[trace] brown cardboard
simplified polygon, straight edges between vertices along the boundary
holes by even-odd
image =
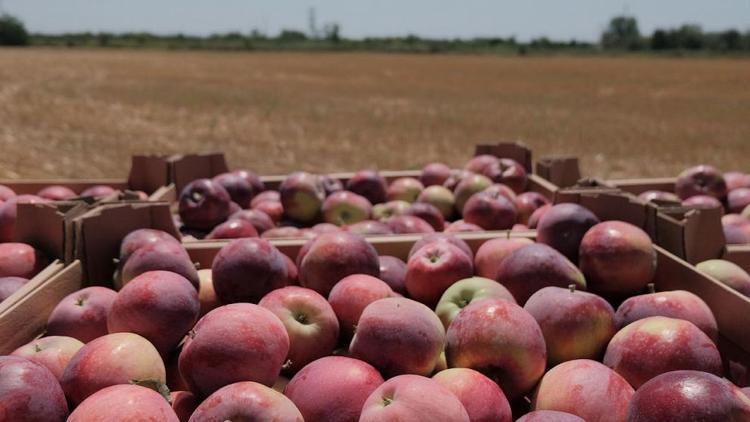
[[[169,203],[147,203],[135,203],[113,204],[100,206],[74,219],[74,238],[76,254],[76,258],[83,262],[83,277],[89,284],[111,286],[112,277],[116,266],[114,261],[119,255],[119,250],[122,239],[131,231],[142,228],[152,228],[167,232],[179,239],[179,234],[174,225],[170,211]]]
[[[14,239],[19,242],[31,244],[44,252],[48,257],[66,262],[72,262],[72,240],[71,223],[72,219],[88,210],[89,206],[80,202],[56,202],[54,203],[30,204],[17,204],[17,215],[14,230]]]
[[[721,258],[732,262],[743,268],[745,271],[750,272],[750,245],[727,245],[725,255]]]
[[[666,178],[629,179],[624,179],[610,180],[606,181],[607,184],[634,195],[638,195],[646,191],[653,190],[671,192],[675,192],[675,184],[676,178],[672,177],[668,177]]]
[[[679,206],[681,207],[658,207],[656,242],[661,246],[692,264],[723,256],[726,243],[721,223],[722,209],[718,207],[711,209],[699,209]]]
[[[547,180],[561,188],[573,186],[579,181],[581,175],[578,158],[574,157],[546,157],[541,159],[537,162],[536,169],[536,173]]]
[[[500,158],[509,158],[514,160],[523,165],[527,172],[528,173],[532,173],[532,152],[526,145],[519,141],[517,142],[501,142],[494,144],[480,144],[475,146],[475,156],[484,154],[489,155],[493,155]]]
[[[555,197],[554,203],[577,203],[591,210],[601,221],[616,220],[627,222],[643,229],[655,242],[656,238],[656,209],[647,205],[631,195],[609,188],[569,188],[559,190]]]
[[[219,174],[229,171],[225,158],[223,153],[208,153],[204,154],[176,155],[168,158],[169,166],[170,182],[174,184],[176,189],[178,195],[186,185],[194,180],[204,178],[211,178]]]
[[[128,189],[135,191],[142,191],[148,193],[154,193],[159,189],[169,184],[169,166],[166,157],[156,156],[135,155],[131,157],[131,169],[127,181]]]

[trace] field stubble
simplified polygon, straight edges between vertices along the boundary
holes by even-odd
[[[226,151],[231,167],[249,168],[263,174],[282,173],[297,169],[322,172],[363,168],[400,169],[416,168],[433,159],[459,165],[469,157],[475,143],[482,141],[523,140],[539,155],[579,155],[585,175],[608,177],[673,176],[688,165],[706,162],[723,168],[750,171],[750,60],[576,57],[519,58],[490,56],[267,53],[238,53],[88,50],[0,49],[0,177],[122,177],[128,172],[130,154]]]

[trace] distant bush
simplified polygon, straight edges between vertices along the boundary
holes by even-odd
[[[0,18],[0,45],[13,46],[23,46],[28,44],[29,37],[25,27],[21,21],[9,15],[2,15]]]

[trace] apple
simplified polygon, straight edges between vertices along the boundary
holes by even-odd
[[[746,187],[742,187],[744,188],[739,188],[729,191],[727,198],[729,212],[734,213],[739,213],[747,207],[750,203],[750,188]]]
[[[470,421],[475,422],[512,422],[511,408],[504,394],[497,384],[480,373],[472,369],[466,368],[452,368],[443,370],[434,375],[432,379],[453,393],[459,400],[467,411]]]
[[[304,223],[309,223],[318,219],[325,196],[325,191],[318,177],[309,173],[303,172],[296,172],[289,175],[281,184],[279,188],[281,202],[285,213],[291,219]]]
[[[504,230],[509,229],[513,226],[517,219],[517,212],[515,206],[511,200],[497,192],[492,193],[486,190],[474,194],[467,200],[463,208],[463,218],[466,222],[478,225],[486,230]]]
[[[620,304],[615,314],[615,325],[620,329],[638,320],[653,316],[661,316],[685,320],[693,323],[707,335],[713,342],[718,342],[718,331],[717,322],[712,311],[702,299],[693,293],[683,290],[673,290],[675,291],[653,292],[629,298]]]
[[[638,198],[644,202],[650,202],[655,200],[662,201],[681,202],[680,198],[675,194],[671,192],[662,191],[658,190],[648,190],[639,194]]]
[[[379,279],[386,283],[393,291],[402,295],[406,294],[405,280],[406,274],[406,263],[397,257],[382,255],[379,258],[380,274]]]
[[[379,277],[379,262],[377,253],[372,245],[367,242],[364,238],[358,235],[346,232],[335,232],[322,234],[310,241],[306,252],[299,265],[300,273],[300,285],[312,289],[324,296],[328,295],[335,284],[348,275],[355,274],[365,274]]]
[[[96,185],[88,188],[81,192],[79,196],[82,197],[92,197],[97,199],[112,195],[116,192],[112,187],[104,185]]]
[[[179,241],[170,234],[160,230],[143,228],[141,229],[137,229],[127,234],[121,242],[119,258],[119,262],[121,265],[125,263],[136,250],[148,245],[151,245],[163,242],[169,242],[179,244]]]
[[[353,358],[360,359],[372,365],[387,377],[404,374],[430,375],[434,369],[444,348],[445,340],[445,331],[438,317],[425,305],[406,298],[391,297],[374,301],[365,308],[361,315],[349,350]]]
[[[629,403],[634,394],[634,390],[622,376],[596,361],[587,359],[579,359],[562,363],[549,370],[542,379],[536,391],[532,405],[534,410],[551,410],[560,411],[576,415],[588,422],[599,422],[624,421]]]
[[[535,243],[531,240],[526,238],[495,238],[484,242],[478,249],[474,258],[474,264],[476,275],[494,280],[496,278],[498,269],[503,259],[519,248]]]
[[[185,249],[180,243],[169,241],[162,241],[160,242],[147,244],[134,251],[123,265],[120,279],[115,279],[115,287],[119,289],[136,277],[146,272],[159,270],[174,272],[186,278],[193,286],[197,291],[199,287],[199,280],[196,268]]]
[[[117,294],[114,290],[105,287],[93,286],[79,290],[68,295],[59,302],[52,311],[47,322],[46,335],[53,336],[66,336],[75,338],[83,343],[87,343],[108,333],[107,326],[107,315]]]
[[[254,381],[271,387],[278,377],[289,351],[290,340],[285,327],[276,315],[261,306],[245,303],[236,303],[222,306],[213,310],[200,319],[191,332],[188,340],[183,346],[179,359],[179,371],[195,395],[208,396],[223,386],[242,381]]]
[[[372,392],[363,405],[360,422],[401,421],[461,422],[469,422],[470,418],[465,408],[456,396],[449,390],[432,379],[416,375],[402,375],[389,379]]]
[[[587,231],[582,239],[579,252],[579,263],[581,270],[586,278],[588,288],[597,293],[607,296],[622,297],[639,293],[653,280],[656,270],[656,254],[650,237],[641,229],[631,224],[619,221],[607,221],[595,225]]]
[[[377,278],[363,274],[354,274],[343,278],[334,286],[329,295],[328,300],[339,323],[344,338],[348,339],[353,336],[356,326],[364,309],[371,303],[379,299],[387,298],[393,296],[393,290],[383,281]]]
[[[573,263],[577,263],[581,241],[588,230],[595,225],[599,223],[599,219],[588,209],[580,205],[572,203],[561,203],[553,206],[544,212],[537,225],[537,242],[548,245],[560,252]]]
[[[682,201],[682,205],[687,207],[704,208],[710,209],[713,208],[719,208],[723,207],[723,206],[720,200],[712,196],[706,195],[696,195],[688,198]]]
[[[538,323],[543,333],[547,350],[548,365],[554,366],[560,363],[577,359],[599,359],[617,330],[615,323],[615,312],[611,305],[601,297],[587,292],[576,291],[575,288],[546,287],[533,294],[524,305],[524,309],[531,314]]]
[[[549,410],[536,410],[528,413],[517,420],[517,422],[586,422],[585,420],[575,415],[569,413]]]
[[[717,347],[709,337],[696,326],[689,321],[659,316],[654,316],[638,320],[624,327],[611,339],[604,356],[603,363],[620,374],[636,389],[649,380],[662,373],[678,370],[700,370],[718,375],[722,374],[722,362]]]
[[[447,289],[440,298],[435,311],[446,329],[460,312],[464,308],[472,302],[490,298],[495,299],[503,299],[515,303],[515,300],[510,292],[502,285],[491,279],[480,277],[470,277],[456,282]]]
[[[451,176],[451,168],[444,164],[437,162],[427,163],[422,169],[420,176],[420,180],[425,187],[436,185],[442,185]]]
[[[291,372],[295,372],[314,360],[331,354],[337,345],[339,330],[339,321],[332,305],[328,303],[324,297],[312,290],[296,286],[288,286],[283,288],[271,291],[260,300],[259,305],[269,310],[278,317],[286,329],[289,339],[288,368]]]
[[[261,201],[255,205],[252,209],[258,211],[262,212],[270,217],[274,224],[280,223],[283,218],[285,214],[284,207],[282,203],[278,201]]]
[[[482,173],[485,168],[498,162],[499,158],[493,155],[486,154],[482,154],[471,158],[466,164],[464,168],[469,171],[476,173]]]
[[[547,286],[564,287],[572,285],[581,290],[585,290],[587,285],[583,275],[578,268],[553,248],[543,244],[536,243],[519,248],[503,259],[499,265],[495,279],[509,290],[520,305],[525,304],[529,297],[537,291]]]
[[[204,238],[208,240],[217,239],[230,239],[254,237],[258,237],[258,233],[252,223],[241,219],[231,219],[217,226]]]
[[[731,191],[738,188],[750,188],[750,175],[746,173],[734,171],[723,173],[723,177],[727,186],[727,190]],[[2,196],[0,194],[0,199]]]
[[[45,367],[25,358],[16,356],[0,356],[0,415],[4,421],[30,421],[65,422],[68,415],[68,408],[63,391],[54,375]]]
[[[385,202],[387,198],[387,183],[385,178],[376,170],[360,170],[353,175],[346,183],[346,189],[365,197],[373,204]]]
[[[264,187],[258,176],[251,172],[243,170],[219,174],[214,177],[213,181],[221,185],[229,194],[232,201],[236,203],[242,208],[250,208],[253,197],[262,191]]]
[[[552,204],[546,204],[535,210],[530,216],[528,220],[527,225],[530,229],[536,229],[540,220],[552,206]]]
[[[405,281],[405,286],[409,296],[431,307],[436,305],[447,288],[457,281],[471,277],[473,273],[473,260],[460,249],[447,241],[435,241],[422,247],[411,256],[407,263],[407,271]]]
[[[373,219],[384,222],[388,222],[393,217],[403,214],[411,205],[409,202],[398,200],[373,205],[372,214]]]
[[[341,180],[330,175],[322,175],[318,177],[320,177],[320,181],[323,186],[324,190],[326,196],[328,196],[335,192],[340,191],[345,189]]]
[[[228,193],[223,186],[209,179],[198,179],[185,186],[180,194],[179,201],[179,214],[185,226],[195,229],[208,231],[228,218],[230,214],[230,205],[231,199]]]
[[[535,211],[543,206],[551,203],[549,199],[537,192],[524,192],[517,195],[514,201],[514,204],[518,214],[518,221],[524,224],[527,224],[531,215]]]
[[[216,295],[221,302],[226,304],[238,302],[245,302],[256,303],[265,295],[271,291],[288,285],[288,279],[287,264],[278,250],[265,239],[254,238],[234,239],[222,247],[213,260],[212,267],[213,284]]]
[[[319,223],[310,228],[313,232],[319,234],[331,232],[337,232],[343,229],[335,224],[329,223],[323,223]]]
[[[437,208],[441,213],[444,219],[449,219],[454,215],[455,201],[455,196],[450,190],[440,185],[432,185],[424,189],[417,198],[417,202],[427,203]]]
[[[189,391],[170,391],[170,400],[172,408],[180,421],[181,422],[188,422],[190,417],[201,403],[199,399]]]
[[[265,231],[261,234],[261,238],[266,239],[296,238],[304,238],[304,232],[297,227],[289,226],[283,227],[275,227],[271,229]]]
[[[543,334],[538,324],[530,314],[515,303],[502,299],[485,299],[471,302],[455,317],[448,327],[445,353],[449,367],[471,368],[479,371],[500,385],[507,398],[512,401],[521,397],[533,388],[544,373],[546,362],[546,349]]]
[[[114,385],[101,389],[82,402],[71,414],[66,422],[115,421],[148,421],[179,422],[178,418],[167,399],[159,393],[142,385]]]
[[[636,391],[628,407],[627,422],[697,421],[741,421],[750,420],[750,400],[736,387],[726,380],[705,372],[690,370],[681,370],[664,373],[653,378]]]
[[[402,200],[411,203],[415,202],[420,194],[425,188],[423,184],[418,179],[411,177],[400,177],[391,182],[387,189],[387,201]]]
[[[722,174],[715,168],[709,165],[699,165],[685,170],[678,176],[675,185],[675,192],[683,200],[696,195],[706,195],[714,197],[718,199],[723,199],[727,194],[727,186]]]
[[[58,185],[52,185],[44,188],[37,192],[37,196],[46,199],[54,201],[58,201],[67,200],[79,196],[72,190],[64,186]]]
[[[30,281],[26,278],[10,276],[11,277],[0,277],[0,302],[6,300],[27,283]]]
[[[696,268],[700,271],[714,278],[720,282],[744,295],[750,297],[750,276],[747,272],[737,265],[729,261],[717,259],[712,259],[697,264]]]
[[[165,384],[166,380],[166,373],[164,363],[156,348],[146,339],[134,333],[113,333],[94,339],[79,349],[69,362],[64,371],[60,382],[67,398],[76,406],[89,396],[106,387],[119,384],[127,384],[138,381]]]
[[[369,219],[372,212],[372,204],[364,197],[351,192],[342,190],[333,193],[324,200],[322,207],[323,218],[326,222],[340,226],[352,224]]]
[[[0,243],[0,277],[20,277],[30,279],[47,266],[49,261],[41,252],[28,244],[11,242],[12,243]]]
[[[462,220],[457,220],[447,226],[444,230],[445,233],[473,232],[479,232],[484,231],[482,228],[472,223],[468,223]]]
[[[431,225],[423,219],[412,215],[398,215],[388,220],[388,224],[394,234],[407,234],[430,233],[436,232],[432,225]]]
[[[409,251],[407,259],[411,258],[417,251],[428,244],[435,242],[442,242],[449,243],[457,247],[471,259],[474,259],[474,255],[470,246],[463,240],[452,234],[440,233],[432,233],[421,236],[413,245]]]
[[[258,234],[260,234],[275,227],[275,224],[269,215],[262,211],[254,209],[249,210],[242,210],[230,215],[229,220],[241,219],[250,222],[256,230]]]
[[[509,187],[517,194],[522,193],[526,188],[528,181],[526,170],[522,165],[513,159],[505,158],[499,158],[485,166],[478,172],[486,176],[495,183],[500,183]]]
[[[193,422],[212,421],[263,421],[286,422],[304,422],[303,417],[297,408],[287,397],[267,386],[256,382],[246,381],[224,386],[213,393],[202,402],[196,409],[189,421]]]
[[[721,223],[722,223],[722,227],[727,244],[745,244],[750,243],[750,220],[747,219],[739,214],[727,214],[722,216]]]
[[[270,201],[281,202],[281,196],[279,191],[273,190],[266,190],[268,191],[263,191],[259,193],[253,197],[250,203],[250,208],[252,208],[261,202]]]
[[[345,227],[344,229],[348,232],[364,236],[375,235],[387,235],[393,233],[389,225],[380,221],[370,220],[365,220]]]
[[[486,189],[492,185],[492,181],[488,178],[480,174],[471,174],[462,179],[456,186],[454,190],[455,200],[455,206],[458,213],[463,215],[464,206],[471,196]]]
[[[429,203],[417,202],[412,204],[409,208],[404,211],[402,215],[409,216],[409,215],[419,217],[430,225],[436,231],[442,231],[445,225],[445,221],[443,216],[439,209]]]
[[[385,381],[377,370],[367,363],[360,360],[339,356],[329,356],[317,360],[307,365],[290,380],[285,389],[284,393],[296,406],[307,421],[345,422],[358,422],[366,398],[379,386]]]
[[[11,353],[11,355],[25,358],[50,370],[55,377],[59,380],[62,376],[63,371],[73,356],[84,344],[75,338],[62,336],[51,336],[36,339],[27,344],[20,347]]]
[[[476,173],[468,170],[462,169],[457,169],[455,170],[451,170],[451,173],[448,179],[444,181],[443,186],[451,190],[451,191],[455,191],[458,184],[464,179]]]
[[[16,193],[9,187],[4,185],[0,185],[0,201],[7,201],[12,198],[16,196]]]

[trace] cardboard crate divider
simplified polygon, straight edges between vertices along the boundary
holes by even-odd
[[[169,181],[175,185],[177,196],[186,185],[194,180],[204,178],[211,178],[219,174],[230,171],[223,153],[204,153],[202,154],[191,154],[170,156],[167,160],[169,164]]]
[[[615,187],[637,196],[642,193],[651,190],[656,190],[670,192],[674,193],[675,189],[675,184],[676,178],[672,177],[668,177],[664,178],[627,179],[620,179],[608,180],[603,183]]]
[[[111,286],[111,282],[116,266],[114,259],[119,256],[119,250],[122,240],[126,235],[134,230],[142,228],[150,228],[165,231],[180,240],[180,236],[174,224],[168,203],[132,203],[103,205],[73,219],[76,258],[81,260],[83,264],[83,277],[89,284]]]
[[[695,264],[710,259],[720,258],[725,252],[726,242],[721,223],[722,210],[718,208],[710,209],[700,209],[681,207],[660,207],[657,216],[657,243],[690,263]]]
[[[745,271],[750,273],[750,245],[727,245],[725,255],[721,258],[732,262],[743,268]]]
[[[574,157],[544,157],[539,160],[536,165],[536,173],[557,186],[561,188],[574,186],[581,178],[580,168],[578,158]]]

